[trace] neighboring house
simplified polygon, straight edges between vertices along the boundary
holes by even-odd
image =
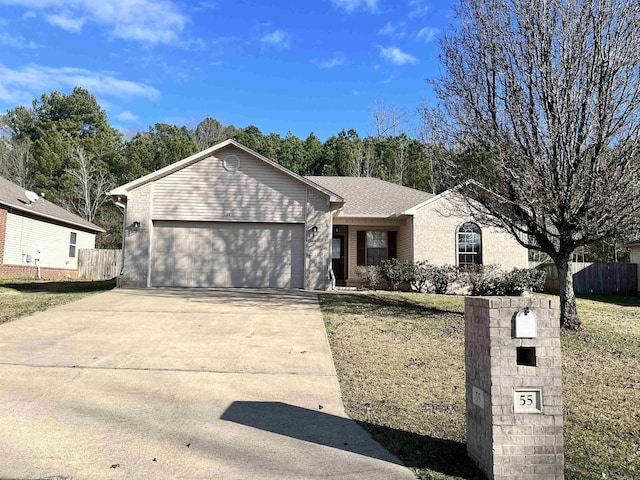
[[[33,200],[28,199],[25,189],[0,176],[0,278],[37,277],[39,268],[41,278],[53,278],[65,276],[77,277],[77,264],[78,250],[84,248],[94,248],[96,234],[104,229],[40,197],[33,196]]]
[[[115,200],[126,204],[123,286],[264,287],[326,289],[331,285],[329,273],[332,269],[339,284],[357,284],[356,265],[376,264],[385,259],[427,260],[437,264],[499,263],[505,268],[527,267],[527,251],[506,233],[476,225],[450,212],[450,192],[437,196],[371,178],[333,177],[302,177],[233,140],[226,141],[113,190],[110,194]]]
[[[630,262],[638,265],[637,269],[638,273],[638,292],[640,292],[640,239],[633,241],[626,245],[630,252]]]

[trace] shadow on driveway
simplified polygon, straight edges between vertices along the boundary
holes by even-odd
[[[370,441],[364,441],[366,436],[358,435],[354,436],[354,420],[279,402],[236,401],[231,404],[220,418],[224,420],[297,439],[346,451],[381,460],[398,462],[381,449],[373,448]],[[425,436],[365,422],[357,422],[385,447],[403,460],[405,465],[409,467],[430,469],[446,475],[457,476],[469,479],[485,479],[483,475],[473,464],[466,454],[466,447],[464,443]]]

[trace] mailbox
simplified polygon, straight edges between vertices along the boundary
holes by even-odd
[[[537,320],[535,314],[527,307],[518,311],[515,318],[515,338],[537,338]]]

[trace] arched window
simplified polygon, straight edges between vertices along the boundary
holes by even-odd
[[[458,228],[457,237],[458,266],[462,267],[482,264],[482,241],[480,228],[474,223],[471,222],[467,222]]]

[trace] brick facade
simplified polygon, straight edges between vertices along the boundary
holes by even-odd
[[[37,278],[37,267],[30,265],[10,265],[0,264],[0,278]],[[68,275],[72,278],[78,278],[78,271],[71,269],[64,269],[41,267],[40,270],[41,279],[58,279]]]
[[[556,300],[519,297],[467,297],[465,305],[466,391],[467,417],[467,449],[469,456],[490,479],[503,480],[529,479],[534,480],[556,480],[564,478],[564,455],[562,399],[562,366],[559,321],[559,306]],[[537,338],[514,338],[514,319],[517,312],[528,306],[537,318]],[[518,388],[542,390],[541,412],[533,413],[516,412],[514,393]],[[535,348],[535,366],[525,365],[517,360],[517,347]]]

